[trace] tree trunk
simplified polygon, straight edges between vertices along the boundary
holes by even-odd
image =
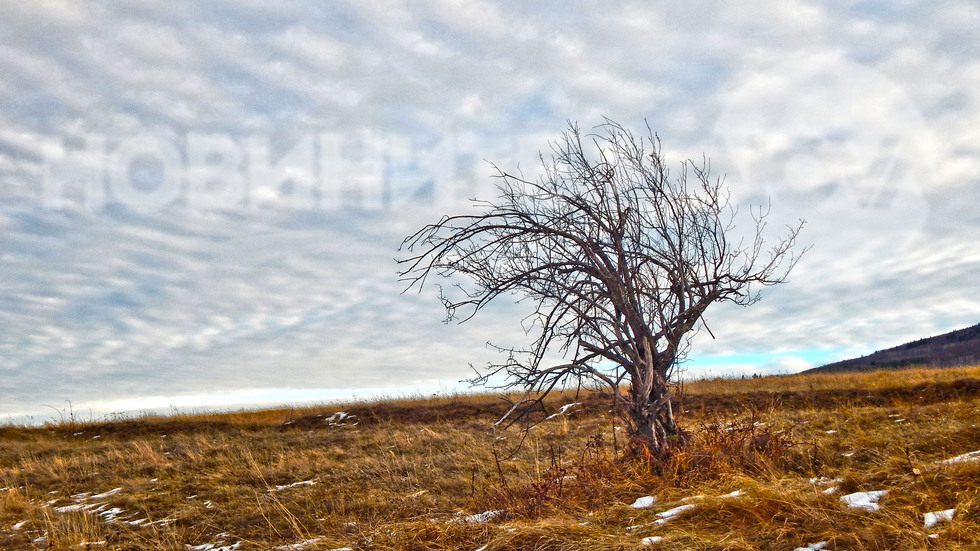
[[[657,377],[649,393],[630,390],[631,404],[628,412],[630,424],[631,448],[634,454],[662,459],[666,458],[672,450],[683,443],[683,438],[674,420],[670,399],[669,389],[663,377]]]

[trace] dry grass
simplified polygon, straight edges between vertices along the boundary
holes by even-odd
[[[853,389],[872,390],[893,387],[901,387],[971,378],[980,378],[980,366],[963,366],[939,369],[926,367],[859,372],[829,373],[811,373],[740,379],[736,380],[717,378],[692,381],[684,384],[684,391],[691,395],[710,394],[724,394],[732,392],[751,392],[755,391],[776,392],[794,392],[824,390]]]
[[[953,382],[980,373],[978,369],[787,377],[687,384],[684,400],[697,401],[679,420],[695,436],[690,446],[665,465],[623,460],[617,452],[623,437],[601,396],[558,396],[551,409],[574,400],[584,403],[530,431],[524,445],[511,455],[521,436],[516,430],[490,433],[486,429],[504,407],[502,401],[484,395],[355,405],[348,408],[284,410],[122,420],[105,423],[60,423],[38,428],[0,427],[0,547],[12,549],[269,549],[522,549],[695,549],[714,550],[791,549],[823,541],[833,550],[975,549],[980,537],[980,462],[936,463],[980,448],[976,386]],[[877,513],[848,508],[839,499],[842,494],[866,490],[888,490]],[[953,519],[925,530],[923,513],[955,508]],[[634,509],[629,505],[646,494],[659,497],[652,509]],[[695,506],[660,524],[658,514],[682,504]],[[339,420],[339,409],[357,416]],[[827,403],[826,396],[851,396]],[[663,539],[644,545],[652,535]]]

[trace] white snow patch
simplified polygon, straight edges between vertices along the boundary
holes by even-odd
[[[124,512],[121,508],[115,507],[99,512],[98,515],[106,522],[112,521],[117,519],[120,514]]]
[[[333,414],[329,417],[322,420],[332,425],[340,424],[348,420],[353,420],[357,417],[343,411],[338,411]]]
[[[110,496],[114,495],[122,491],[122,487],[118,487],[99,494],[93,495],[92,494],[91,499],[103,499]]]
[[[81,511],[90,506],[81,502],[80,504],[75,504],[57,507],[53,510],[58,513],[65,513],[72,512]]]
[[[941,522],[947,522],[952,520],[955,513],[955,509],[950,509],[946,510],[924,513],[924,527],[927,529],[932,527]]]
[[[878,501],[889,492],[886,490],[878,490],[880,491],[858,492],[846,495],[841,497],[840,501],[852,508],[857,508],[872,512],[879,511],[880,507]]]
[[[311,486],[316,484],[316,480],[310,479],[312,480],[307,480],[296,482],[290,484],[282,485],[275,486],[274,488],[268,491],[279,491],[303,485],[309,485]]]
[[[824,549],[828,543],[825,541],[815,543],[811,543],[804,547],[799,547],[793,550],[795,551],[818,551]]]
[[[211,543],[194,546],[188,544],[184,546],[191,551],[233,551],[239,548],[242,542],[237,542],[230,545],[224,545],[222,541],[221,543]]]
[[[978,451],[969,452],[949,459],[936,461],[937,464],[955,464],[959,463],[976,461],[980,461],[980,450],[976,450]]]
[[[663,524],[684,512],[695,508],[696,504],[685,504],[657,514],[658,519],[654,522],[657,524]]]
[[[824,486],[838,485],[844,481],[842,478],[837,478],[831,479],[827,477],[822,476],[818,478],[813,478],[809,479],[810,483],[815,485]]]
[[[812,478],[809,480],[812,485],[827,487],[822,492],[823,494],[830,495],[836,492],[839,485],[845,481],[841,478],[836,478],[832,479],[822,476],[818,478]]]
[[[564,414],[570,409],[575,406],[581,405],[581,403],[570,403],[562,406],[561,407],[558,412],[555,413],[545,418],[548,420],[555,418]]]
[[[644,509],[651,508],[655,503],[657,499],[655,496],[645,496],[636,499],[633,504],[630,505],[631,508],[638,509]]]
[[[487,522],[503,514],[506,510],[489,510],[484,512],[472,515],[467,516],[462,519],[463,522],[471,522],[480,523]]]

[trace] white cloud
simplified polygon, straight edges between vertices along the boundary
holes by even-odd
[[[591,128],[605,114],[634,126],[646,118],[661,135],[670,161],[707,154],[742,199],[773,198],[773,225],[809,218],[803,241],[814,245],[785,287],[765,291],[763,301],[749,309],[722,307],[707,313],[714,340],[699,334],[695,356],[776,353],[775,361],[729,362],[743,371],[800,369],[813,360],[812,350],[861,353],[977,322],[980,304],[970,284],[980,262],[975,250],[980,172],[980,41],[973,30],[980,11],[970,2],[947,1],[934,5],[828,6],[814,2],[744,3],[697,2],[675,7],[632,2],[614,6],[520,5],[445,0],[435,3],[292,3],[273,8],[262,2],[140,3],[120,7],[40,1],[0,6],[0,224],[5,236],[0,248],[0,403],[10,413],[69,398],[77,403],[235,391],[240,397],[261,388],[377,388],[398,384],[413,388],[469,376],[467,364],[490,360],[485,341],[520,342],[519,309],[505,304],[462,326],[444,326],[433,294],[400,295],[392,258],[400,238],[460,203],[450,200],[437,207],[422,198],[427,176],[439,179],[436,194],[485,195],[490,160],[535,175],[535,154],[557,136],[566,117]],[[183,147],[187,132],[223,134],[239,145],[247,135],[267,138],[274,151],[321,132],[385,137],[384,152],[401,164],[376,186],[391,193],[391,209],[371,213],[348,209],[302,213],[272,208],[207,212],[183,204],[141,215],[110,202],[106,210],[61,212],[42,207],[43,144],[101,134],[111,147],[149,131]],[[413,165],[403,154],[433,151],[447,160]]]

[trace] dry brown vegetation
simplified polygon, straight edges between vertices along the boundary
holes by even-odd
[[[531,429],[522,447],[510,456],[522,435],[515,429],[491,433],[486,430],[507,404],[487,395],[331,407],[90,422],[60,422],[41,427],[0,427],[0,547],[7,549],[484,549],[696,549],[709,550],[792,549],[822,542],[831,550],[976,549],[980,536],[980,461],[941,462],[979,449],[980,367],[962,369],[795,376],[687,383],[678,402],[679,422],[694,435],[689,446],[667,463],[622,459],[623,437],[602,395],[565,393],[549,402],[549,416],[565,403],[582,402]],[[846,507],[840,496],[865,490],[888,490],[876,512]],[[925,528],[924,513],[954,509],[953,519]],[[642,496],[658,497],[650,509],[629,506]],[[681,505],[693,505],[661,523],[658,515]]]

